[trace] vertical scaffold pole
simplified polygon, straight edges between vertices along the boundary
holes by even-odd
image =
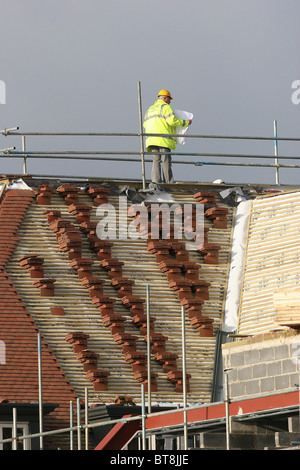
[[[24,153],[23,162],[23,175],[26,175],[27,173],[27,158],[25,154]],[[23,134],[22,139],[22,151],[25,152],[26,152],[26,138]]]
[[[151,412],[151,345],[150,338],[151,334],[150,311],[150,287],[148,284],[147,286],[146,296],[147,302],[146,314],[147,318],[147,362],[148,394],[148,414],[152,413]],[[149,438],[149,449],[150,451],[152,446],[151,443],[151,435]]]
[[[74,437],[73,428],[73,403],[74,402],[70,401],[70,450],[73,450],[74,446],[73,445],[73,435]]]
[[[88,389],[89,388],[85,387],[85,426],[86,424],[85,431],[85,450],[88,450],[89,448],[89,437],[88,420]]]
[[[77,398],[77,443],[78,447],[77,450],[81,450],[81,424],[80,407],[80,398]]]
[[[40,436],[40,450],[43,450],[43,435],[42,437],[43,429],[43,402],[42,381],[42,356],[41,337],[41,333],[38,333],[38,371],[39,393],[39,431],[41,435]]]
[[[13,419],[12,436],[13,440],[12,441],[12,450],[17,450],[17,409],[15,408],[13,408]]]
[[[185,309],[182,305],[181,311],[182,331],[182,356],[183,378],[183,396],[184,418],[184,450],[187,450],[188,446],[187,423],[187,410],[186,412],[187,404],[187,391],[186,368],[186,346],[185,323]]]
[[[151,348],[150,333],[151,335],[150,326],[150,289],[148,284],[147,286],[147,290],[146,294],[147,298],[147,366],[148,388],[148,413],[151,413]]]
[[[278,186],[279,182],[279,169],[277,165],[278,165],[278,142],[276,138],[278,137],[277,132],[277,121],[274,120],[274,138],[275,136],[274,144],[275,162],[276,167],[275,170],[276,174],[275,172],[276,183]]]
[[[143,123],[142,106],[141,89],[141,85],[139,81],[138,83],[138,93],[139,109],[139,113],[140,133],[140,149],[142,164],[142,178],[143,190],[147,189],[146,188],[145,175],[145,162],[144,149],[143,134],[142,136],[143,130]]]
[[[146,425],[145,421],[146,417],[145,404],[145,385],[143,384],[141,384],[141,389],[142,407],[142,450],[146,450]],[[149,388],[149,383],[148,386]]]
[[[229,400],[229,391],[228,374],[228,370],[224,369],[224,400],[225,404],[226,424],[226,450],[230,450],[230,438],[231,428],[230,421]]]

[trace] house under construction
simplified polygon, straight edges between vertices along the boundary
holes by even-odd
[[[145,189],[142,182],[100,178],[80,179],[23,175],[2,175],[0,210],[0,443],[1,449],[93,449],[97,450],[268,449],[298,448],[300,444],[299,414],[300,360],[300,286],[299,268],[300,262],[300,188],[275,185],[262,185],[184,182]],[[107,237],[98,235],[105,219]],[[175,231],[178,220],[182,223],[180,235]]]

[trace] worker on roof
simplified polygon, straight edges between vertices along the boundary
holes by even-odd
[[[145,115],[144,122],[145,133],[150,134],[175,134],[174,127],[186,127],[191,124],[192,120],[183,120],[176,117],[170,103],[173,98],[168,90],[163,89],[158,92],[158,98],[152,106],[150,106]],[[172,165],[170,152],[175,150],[176,144],[176,138],[169,136],[150,136],[146,138],[146,149],[148,152],[152,152],[153,161],[151,178],[153,183],[172,183],[174,182],[172,170]],[[161,176],[161,162],[162,164],[163,179]]]

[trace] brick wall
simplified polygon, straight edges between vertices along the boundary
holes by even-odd
[[[300,344],[300,335],[299,331],[289,330],[288,331],[259,335],[255,337],[251,337],[225,344],[222,348],[223,364],[224,369],[229,369],[228,373],[229,393],[229,398],[242,398],[264,393],[268,393],[285,390],[291,388],[299,384]]]

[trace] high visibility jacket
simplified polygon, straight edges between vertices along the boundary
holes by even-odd
[[[143,125],[145,129],[145,133],[154,134],[175,134],[174,127],[188,127],[188,120],[177,119],[171,106],[161,99],[158,99],[146,112]],[[150,136],[146,138],[146,148],[149,152],[151,146],[157,146],[169,148],[171,150],[175,150],[176,144],[176,137],[170,137]]]

